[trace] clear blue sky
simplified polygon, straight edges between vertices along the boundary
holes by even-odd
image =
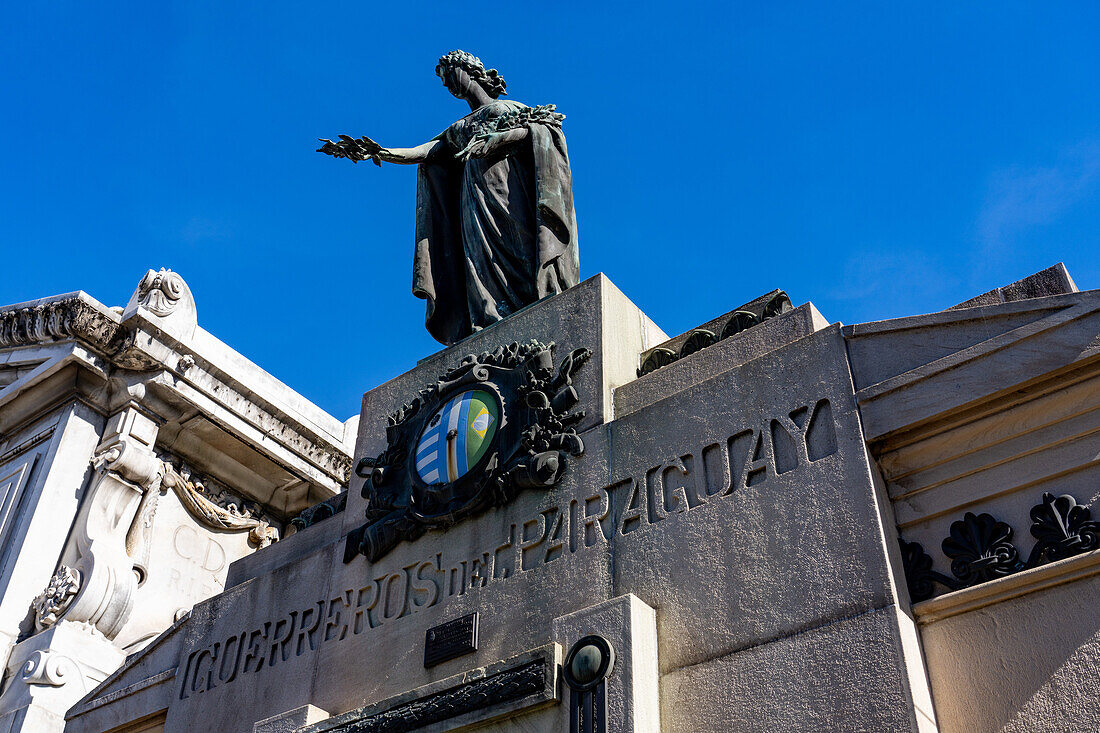
[[[1063,260],[1082,289],[1100,285],[1100,3],[1066,3],[427,3],[394,4],[249,2],[101,3],[34,0],[6,3],[0,18],[0,144],[3,148],[0,188],[0,304],[82,289],[109,305],[124,303],[147,268],[168,267],[184,275],[196,297],[201,325],[342,420],[358,411],[361,394],[439,348],[423,329],[423,303],[410,295],[416,172],[410,167],[355,165],[315,153],[316,138],[366,134],[390,147],[424,142],[466,112],[432,73],[438,55],[457,47],[473,52],[506,76],[511,98],[531,104],[554,103],[565,113],[580,232],[582,278],[602,271],[671,335],[684,331],[777,286],[845,324],[934,311]]]

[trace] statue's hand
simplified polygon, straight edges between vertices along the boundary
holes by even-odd
[[[340,135],[340,141],[336,142],[326,139],[319,139],[323,144],[317,151],[339,158],[347,158],[355,162],[362,160],[372,160],[376,165],[381,166],[381,155],[389,152],[377,143],[366,136],[356,139],[350,137],[346,135]]]
[[[458,160],[465,162],[473,158],[486,157],[497,149],[505,142],[503,134],[498,132],[478,134],[472,138],[465,148],[458,152],[455,156]]]

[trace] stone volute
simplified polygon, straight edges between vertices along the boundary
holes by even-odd
[[[124,322],[140,312],[149,320],[178,338],[187,339],[193,335],[197,326],[197,311],[194,298],[184,279],[178,274],[169,269],[162,268],[158,271],[149,269],[136,288],[122,314]]]

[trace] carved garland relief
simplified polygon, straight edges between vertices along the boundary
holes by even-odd
[[[133,604],[133,593],[144,578],[152,520],[161,490],[172,489],[190,516],[207,529],[220,532],[248,532],[250,543],[260,549],[278,540],[278,531],[241,502],[234,502],[223,496],[220,502],[208,496],[204,485],[136,443],[122,441],[99,451],[92,459],[93,466],[100,470],[100,478],[91,494],[91,502],[100,510],[89,512],[89,519],[76,536],[81,558],[76,567],[60,566],[44,591],[31,602],[38,630],[47,628],[63,618],[91,623],[111,639],[126,622]],[[133,518],[118,525],[116,504],[133,506]],[[100,557],[98,563],[88,556]]]

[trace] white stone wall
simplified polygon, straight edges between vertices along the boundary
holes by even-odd
[[[144,277],[126,309],[110,310],[82,292],[0,308],[0,661],[6,666],[0,698],[0,730],[46,732],[63,730],[66,710],[115,672],[129,654],[139,653],[200,601],[222,592],[231,562],[270,544],[295,513],[341,489],[349,462],[345,426],[198,327],[194,299],[180,276],[163,270]],[[152,678],[166,679],[162,668]]]

